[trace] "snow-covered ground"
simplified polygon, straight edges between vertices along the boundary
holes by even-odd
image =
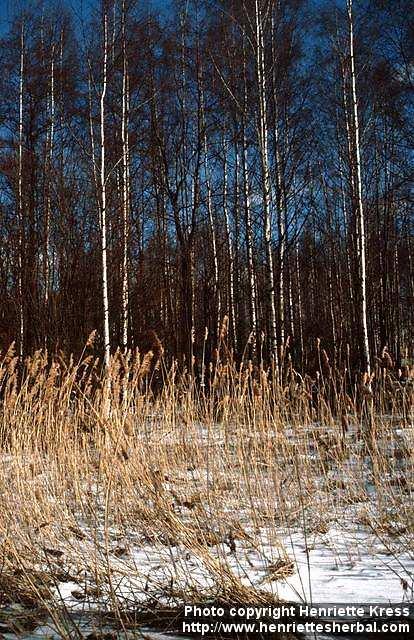
[[[175,468],[156,485],[159,498],[170,510],[164,521],[155,508],[157,499],[150,496],[145,506],[154,510],[154,521],[134,523],[132,517],[121,526],[105,512],[106,489],[91,477],[83,488],[94,506],[94,516],[88,520],[82,512],[70,509],[60,522],[47,521],[30,534],[31,542],[41,551],[33,563],[33,569],[55,574],[52,589],[56,603],[76,615],[85,616],[114,610],[114,604],[126,610],[151,602],[156,606],[186,604],[188,600],[215,599],[224,580],[246,589],[245,595],[259,593],[289,602],[336,603],[389,603],[414,602],[414,544],[411,515],[412,483],[412,463],[409,452],[413,437],[412,429],[396,429],[391,449],[393,453],[401,440],[408,441],[402,460],[395,455],[386,468],[374,471],[356,439],[351,441],[350,454],[338,462],[328,462],[321,474],[314,465],[322,455],[313,441],[294,454],[310,475],[296,480],[293,465],[275,463],[279,476],[273,476],[265,459],[260,470],[260,489],[255,494],[255,480],[235,465],[230,476],[227,462],[217,457],[214,468],[185,466]],[[225,445],[223,434],[198,427],[195,438],[214,452]],[[286,430],[284,446],[297,444],[297,430]],[[141,489],[130,486],[127,500],[142,500]],[[39,487],[50,482],[46,470],[34,478]],[[394,502],[377,494],[383,483],[389,490]],[[7,497],[10,502],[18,514],[20,497]],[[70,528],[65,520],[70,514],[77,526]],[[335,434],[335,430],[324,429],[323,438]],[[44,637],[47,631],[39,627],[36,632]],[[284,504],[276,490],[281,485]],[[174,433],[165,435],[174,445]],[[385,439],[378,445],[388,451]],[[227,452],[238,445],[236,438]],[[13,466],[12,458],[3,462]],[[55,500],[51,489],[50,504]],[[266,437],[279,437],[276,432]]]
[[[414,600],[414,557],[408,553],[397,554],[393,557],[385,547],[366,532],[358,531],[348,532],[332,527],[327,534],[322,535],[316,543],[305,542],[303,534],[296,533],[282,539],[290,556],[295,559],[296,572],[284,581],[277,584],[277,592],[280,597],[287,600],[304,600],[308,602],[325,603],[333,601],[337,603],[395,603]]]
[[[214,591],[215,579],[215,570],[224,565],[247,587],[269,591],[281,599],[288,601],[355,603],[398,603],[404,601],[414,601],[414,558],[411,554],[392,552],[389,546],[383,544],[367,531],[357,527],[349,531],[333,526],[324,534],[304,536],[303,532],[281,533],[280,541],[289,558],[271,544],[266,544],[264,532],[260,548],[254,548],[247,542],[235,541],[236,549],[232,552],[226,543],[209,548],[209,561],[204,561],[203,556],[181,546],[164,549],[151,547],[131,548],[124,558],[110,558],[114,589],[123,604],[133,604],[145,597],[145,593],[157,592],[161,603],[163,599],[162,593],[171,594]],[[84,609],[86,600],[90,600],[77,583],[67,582],[59,584],[59,591],[66,604],[77,609]],[[286,568],[287,577],[278,577],[277,566],[283,563]],[[217,562],[217,566],[211,566],[211,558]],[[108,592],[108,588],[104,586],[103,591]]]
[[[209,554],[218,564],[204,563],[202,555],[181,545],[168,548],[157,545],[134,546],[134,541],[123,540],[97,562],[111,566],[111,585],[103,583],[97,591],[81,579],[82,575],[78,574],[75,580],[62,581],[56,585],[56,592],[67,609],[80,616],[81,626],[91,630],[87,613],[111,608],[110,589],[115,590],[118,600],[123,606],[132,608],[145,598],[145,593],[158,594],[158,605],[171,601],[171,593],[178,601],[194,588],[199,592],[214,593],[214,572],[224,560],[227,567],[244,585],[269,592],[286,601],[322,603],[399,603],[403,601],[413,602],[414,558],[407,553],[396,554],[361,526],[356,525],[348,531],[334,525],[325,533],[310,534],[306,536],[301,532],[281,533],[280,541],[293,564],[281,553],[282,547],[275,547],[273,540],[266,540],[266,532],[261,532],[261,547],[253,548],[248,540],[236,540],[232,551],[227,542],[210,547]],[[42,625],[28,634],[23,634],[24,639],[57,637],[53,626]],[[278,559],[282,558],[289,574],[282,579],[277,578]],[[156,640],[163,640],[171,637],[145,630],[145,635]],[[82,554],[88,553],[88,542],[83,542]],[[17,636],[5,632],[4,639],[11,640]]]

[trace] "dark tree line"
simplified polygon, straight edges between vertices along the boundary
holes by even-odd
[[[289,356],[302,371],[310,367],[316,341],[320,339],[333,364],[369,371],[374,359],[385,347],[398,364],[412,357],[414,333],[413,224],[413,151],[414,7],[411,0],[348,0],[324,3],[307,0],[232,0],[175,2],[164,16],[151,13],[141,0],[102,0],[87,21],[80,23],[68,7],[29,7],[17,15],[0,44],[1,67],[0,90],[0,247],[1,339],[4,346],[15,340],[21,355],[42,347],[80,353],[91,330],[97,329],[104,359],[117,347],[138,347],[143,332],[155,330],[167,352],[186,362],[212,352],[224,340],[235,357],[277,362]]]

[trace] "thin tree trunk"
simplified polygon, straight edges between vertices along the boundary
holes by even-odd
[[[100,199],[98,195],[99,191],[97,161],[95,141],[95,136],[93,124],[92,105],[92,93],[91,72],[89,69],[88,80],[88,91],[89,113],[89,136],[90,138],[91,152],[92,172],[95,189],[96,199],[99,212],[99,224],[101,227],[101,204]]]
[[[340,172],[341,186],[342,204],[345,233],[346,253],[349,290],[350,312],[350,326],[354,328],[357,324],[356,319],[356,310],[354,290],[355,284],[353,277],[352,278],[351,256],[355,254],[355,249],[353,244],[355,219],[348,220],[344,181],[341,159],[340,160]],[[346,82],[346,68],[342,56],[340,61],[342,76],[342,94],[347,140],[347,144],[350,190],[352,203],[354,203],[356,191],[355,182],[355,175],[353,157],[353,146],[351,134],[351,127],[348,102]],[[339,145],[339,136],[338,138],[338,147]]]
[[[129,188],[129,97],[129,85],[128,64],[126,46],[126,28],[125,30],[126,15],[125,0],[123,0],[122,7],[122,38],[123,60],[122,97],[122,124],[121,128],[122,148],[122,197],[123,249],[122,272],[122,342],[125,350],[128,345],[128,324],[129,302],[129,281],[128,277],[129,259],[129,205],[130,201]]]
[[[234,312],[235,312],[233,321],[234,333],[234,345],[236,353],[238,353],[240,320],[239,316],[240,310],[239,298],[240,288],[240,255],[239,251],[240,247],[240,212],[242,209],[242,204],[240,198],[239,173],[240,161],[239,148],[236,134],[234,140],[234,187],[232,207],[234,223],[233,267],[233,276]],[[235,135],[236,133],[237,127],[235,127]]]
[[[241,137],[242,147],[241,152],[244,216],[247,256],[247,266],[249,289],[249,336],[250,344],[249,351],[250,357],[254,362],[257,358],[258,333],[257,312],[256,277],[255,271],[253,241],[253,235],[250,192],[248,160],[247,131],[248,105],[248,85],[246,63],[246,45],[244,36],[242,41],[243,47],[242,55],[243,67],[243,110],[241,118]]]
[[[270,353],[276,365],[278,365],[278,355],[276,333],[276,320],[274,274],[273,265],[271,224],[271,195],[268,153],[268,137],[266,91],[266,81],[264,51],[263,24],[263,17],[259,4],[259,0],[255,0],[256,53],[256,69],[258,85],[259,121],[258,125],[259,135],[259,142],[262,171],[263,210],[264,228],[264,237],[266,257],[268,296],[268,301],[270,316]]]
[[[333,267],[335,263],[335,251],[334,242],[335,234],[333,218],[331,205],[328,193],[328,188],[323,170],[321,167],[321,178],[323,194],[325,202],[326,219],[328,234],[328,245],[326,248],[326,252],[328,263],[327,274],[328,280],[329,306],[331,326],[331,332],[334,358],[334,362],[336,362],[337,354],[337,333],[334,306],[334,299],[333,282],[334,278]]]
[[[366,245],[364,212],[362,198],[362,185],[361,168],[359,126],[358,108],[356,88],[356,81],[353,26],[352,5],[352,0],[347,0],[349,28],[349,49],[351,73],[352,103],[353,125],[353,139],[354,145],[356,178],[355,182],[356,192],[357,220],[357,244],[359,279],[359,289],[360,307],[359,311],[361,330],[361,342],[363,361],[363,367],[368,376],[370,373],[370,355],[368,331],[367,316],[366,279]]]
[[[100,178],[101,200],[101,242],[102,264],[102,292],[104,340],[104,363],[106,368],[109,368],[110,356],[109,310],[108,293],[107,245],[107,225],[106,192],[105,146],[105,100],[107,88],[107,69],[108,47],[108,24],[107,15],[105,12],[104,17],[103,67],[102,84],[102,89],[100,101],[100,113],[101,155]]]
[[[295,268],[297,288],[297,298],[298,312],[297,314],[299,330],[300,354],[300,359],[302,370],[304,366],[304,348],[303,325],[302,296],[301,285],[301,273],[300,269],[299,248],[299,236],[295,228],[296,239],[295,244]]]
[[[45,289],[44,293],[46,309],[46,314],[49,299],[50,283],[50,229],[51,207],[51,184],[53,169],[54,135],[55,121],[55,67],[54,63],[55,49],[54,45],[52,45],[50,75],[50,127],[49,132],[47,169],[48,179],[46,205],[45,228],[44,266],[44,285]]]
[[[218,344],[220,332],[221,314],[221,296],[219,278],[219,266],[216,234],[215,223],[213,213],[212,193],[210,172],[208,156],[208,150],[206,126],[205,120],[204,99],[204,93],[202,81],[202,72],[200,69],[200,76],[199,80],[200,90],[201,112],[201,125],[203,136],[204,168],[205,172],[207,195],[207,209],[210,232],[212,251],[214,275],[214,298],[215,308],[214,327],[216,344]]]
[[[285,341],[285,265],[287,249],[286,224],[286,211],[284,193],[284,182],[282,172],[282,164],[280,151],[279,128],[279,104],[276,83],[276,73],[277,67],[276,62],[274,13],[272,11],[272,33],[271,37],[272,55],[273,70],[272,79],[272,87],[274,114],[273,132],[274,146],[277,208],[279,244],[279,281],[278,300],[279,328],[280,346],[282,349]]]
[[[234,255],[230,227],[229,215],[227,197],[228,186],[227,165],[227,147],[225,137],[223,137],[223,207],[228,258],[228,275],[229,289],[230,325],[232,330],[234,350],[237,350],[236,319],[234,297]]]
[[[400,366],[401,358],[401,349],[402,345],[401,336],[401,300],[400,279],[399,256],[398,250],[399,246],[399,240],[396,225],[396,221],[394,218],[393,223],[394,248],[393,255],[393,266],[394,276],[393,280],[394,288],[394,293],[393,297],[395,313],[394,335],[395,341],[394,350],[396,361]]]
[[[23,262],[24,240],[23,196],[23,102],[24,80],[24,70],[25,60],[24,51],[25,47],[24,32],[24,23],[22,19],[20,39],[20,68],[19,91],[19,131],[18,154],[18,223],[19,227],[18,240],[18,288],[19,310],[19,354],[22,358],[24,351],[24,342],[25,326],[24,309],[23,286]]]
[[[244,210],[245,216],[245,228],[246,236],[248,277],[249,283],[249,298],[250,324],[249,331],[252,337],[251,350],[251,356],[254,361],[256,357],[258,333],[257,318],[257,310],[256,289],[253,244],[253,235],[251,211],[250,198],[250,192],[248,170],[248,156],[244,116],[243,114],[242,131],[242,159],[243,181]]]

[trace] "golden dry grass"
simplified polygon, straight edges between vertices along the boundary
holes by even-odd
[[[413,449],[408,435],[412,426],[413,390],[409,379],[402,381],[380,363],[372,380],[350,385],[349,375],[333,371],[322,352],[317,379],[303,378],[287,363],[280,373],[250,365],[236,366],[224,348],[212,366],[206,367],[202,388],[191,374],[160,362],[154,375],[150,354],[116,352],[109,370],[103,374],[98,360],[85,352],[78,362],[39,352],[20,365],[11,348],[0,364],[1,395],[0,434],[2,463],[0,469],[0,582],[3,604],[16,601],[51,615],[63,636],[62,614],[68,607],[62,588],[69,584],[71,600],[109,612],[125,622],[133,609],[153,611],[207,598],[223,601],[267,602],[278,597],[273,585],[296,570],[280,538],[296,527],[315,539],[335,523],[347,526],[346,518],[361,522],[393,555],[413,550],[414,518],[412,495]],[[260,579],[253,581],[246,572],[251,553],[262,559]],[[157,376],[156,393],[147,375]]]

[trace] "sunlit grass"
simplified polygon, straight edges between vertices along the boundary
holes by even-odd
[[[409,376],[403,383],[394,372],[379,365],[371,379],[349,384],[349,373],[333,371],[324,355],[316,380],[298,375],[288,362],[280,372],[247,363],[236,365],[225,348],[205,371],[205,387],[190,373],[154,360],[150,354],[116,352],[106,373],[93,355],[93,339],[78,362],[40,352],[20,363],[12,349],[2,358],[0,429],[2,463],[0,469],[0,580],[4,603],[18,601],[34,610],[47,610],[61,626],[69,597],[81,606],[104,610],[123,620],[139,605],[149,611],[207,599],[265,602],[278,599],[277,583],[297,570],[282,540],[296,529],[314,541],[333,525],[345,528],[359,522],[393,556],[413,551],[414,517],[412,494],[413,461],[412,434],[413,388]],[[259,573],[249,570],[252,555],[262,563]],[[401,580],[409,580],[401,566]]]

